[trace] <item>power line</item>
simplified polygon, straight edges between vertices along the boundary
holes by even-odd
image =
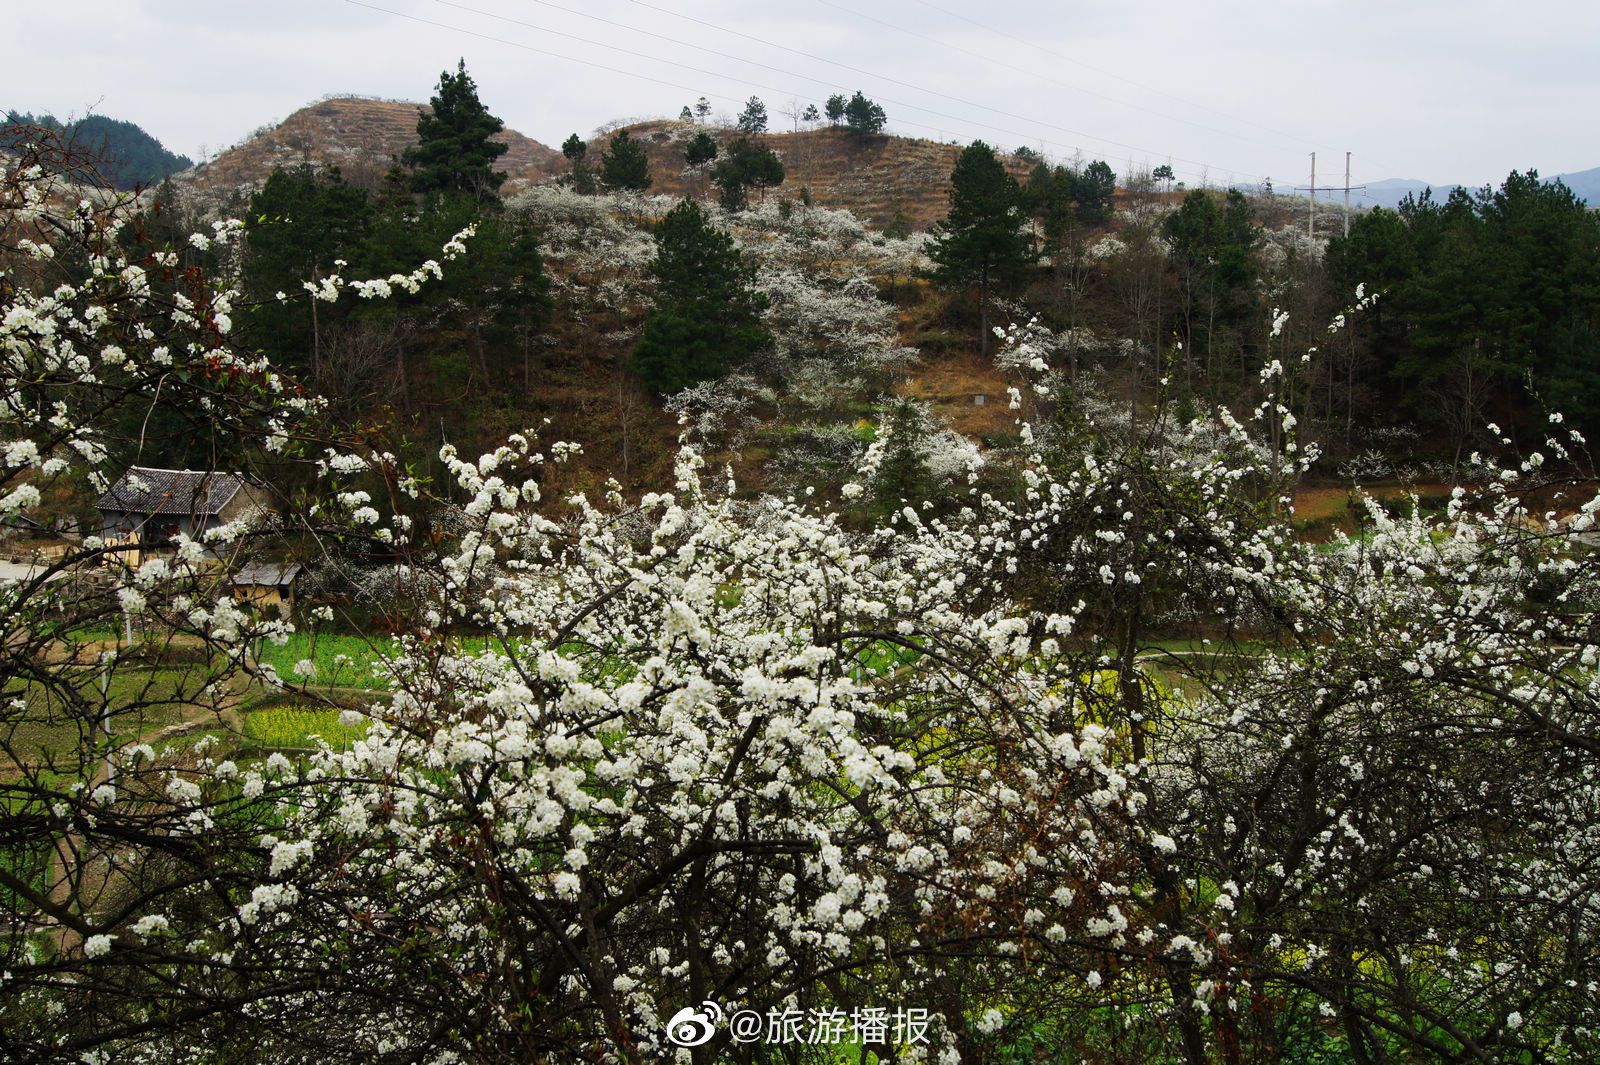
[[[681,16],[702,25],[769,46],[777,48],[957,103],[967,104],[1006,118],[1047,127],[1087,140],[1131,151],[1145,151],[1138,147],[1097,137],[1082,131],[981,104],[860,68],[819,57],[744,33],[726,29],[690,16]],[[828,84],[810,75],[784,70],[759,61],[718,51],[705,46],[683,41],[541,0],[533,0],[543,6],[622,28],[683,47],[691,48],[818,84]],[[435,0],[440,4],[484,17],[543,32],[551,33],[598,47],[613,49],[629,55],[678,66],[711,76],[730,77],[659,57],[653,57],[521,20],[474,8],[448,0]],[[883,103],[959,123],[971,120],[911,102],[884,97]],[[997,128],[998,131],[1025,138],[1035,133]],[[782,93],[789,90],[752,82],[754,87]],[[648,4],[640,4],[667,14],[676,14]],[[1191,160],[1180,160],[1203,167],[1209,165]],[[919,126],[931,130],[936,127]]]
[[[440,29],[684,91],[704,95],[697,88],[627,69],[533,46],[498,35],[387,8],[362,0],[345,0],[352,5]],[[444,6],[639,59],[678,68],[715,79],[733,81],[772,93],[791,93],[788,89],[588,38],[446,0],[436,0]],[[636,0],[637,5],[684,19],[712,29],[930,95],[962,103],[970,102],[944,93],[819,56]],[[980,121],[994,132],[1025,139],[1036,137],[1039,125],[1091,142],[1149,155],[1150,150],[1096,136],[1086,132],[980,104],[972,104],[984,111],[1035,126],[1033,130],[1016,130]],[[622,28],[683,47],[688,47],[817,84],[827,84],[818,78],[669,37],[540,0],[534,0],[543,6]],[[884,98],[885,104],[960,124],[972,123],[972,119],[907,101]],[[894,125],[938,133],[943,140],[941,127],[900,119]],[[1168,157],[1209,172],[1213,165],[1201,161]],[[1068,146],[1046,140],[1043,144],[1065,150]],[[711,93],[719,99],[737,103],[737,98]]]
[[[523,50],[529,52],[647,81],[688,92],[697,92],[695,89],[662,79],[548,50],[503,38],[432,20],[408,13],[395,11],[361,0],[343,0],[346,3],[403,19]]]
[[[1037,41],[1020,37],[934,3],[929,0],[916,0],[924,6],[947,16],[961,20],[977,28],[1034,49],[1054,59],[1156,94],[1233,122],[1242,122],[1271,135],[1279,140],[1310,144],[1297,136],[1273,129],[1258,123],[1241,120],[1230,114],[1149,86],[1114,71],[1098,67],[1045,47]],[[1035,75],[1060,86],[1082,92],[1201,130],[1212,132],[1269,147],[1280,147],[1278,143],[1268,142],[1211,126],[1201,124],[1139,104],[1086,90],[1043,75]],[[968,52],[1004,69],[1015,69],[1014,65],[972,52]]]
[[[1089,141],[1147,155],[1161,155],[1148,149],[1096,136],[1086,132],[981,104],[876,72],[837,61],[746,33],[728,28],[697,17],[677,12],[643,0],[630,0],[636,5],[736,37],[793,54],[948,100],[969,105],[1008,118],[1058,130]],[[1035,74],[1035,76],[1077,93],[1146,112],[1156,116],[1192,127],[1246,140],[1250,138],[1205,126],[1101,93]],[[968,49],[960,48],[893,25],[883,20],[825,0],[818,0],[823,4],[889,28],[974,57],[1009,70],[1017,69],[1014,64],[1006,64]],[[958,121],[971,121],[902,102],[885,99],[886,102]],[[1203,161],[1170,157],[1204,171],[1212,169],[1214,165]],[[996,130],[1030,138],[1034,133],[1019,133],[1009,130]],[[1268,145],[1266,141],[1254,141],[1259,144]]]

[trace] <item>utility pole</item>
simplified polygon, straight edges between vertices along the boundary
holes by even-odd
[[[1311,184],[1307,186],[1296,186],[1294,191],[1307,191],[1312,200],[1308,216],[1308,235],[1313,241],[1315,237],[1314,221],[1315,196],[1318,191],[1334,192],[1339,190],[1342,186],[1330,186],[1320,187],[1316,185],[1316,152],[1311,154]],[[1344,192],[1344,236],[1348,238],[1349,230],[1350,204],[1350,192],[1365,190],[1366,186],[1355,186],[1350,183],[1350,162],[1352,153],[1346,151],[1346,163],[1345,182],[1342,187]]]
[[[1344,216],[1343,235],[1347,240],[1349,232],[1350,202],[1350,170],[1351,152],[1347,151],[1346,156],[1344,199]]]

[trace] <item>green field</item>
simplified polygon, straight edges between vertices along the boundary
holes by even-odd
[[[263,641],[258,653],[260,664],[271,665],[284,682],[304,682],[314,687],[386,690],[390,682],[383,664],[399,650],[393,637],[361,637],[300,631],[293,633],[283,645]],[[296,674],[294,667],[303,660],[314,663],[315,671],[309,679]]]

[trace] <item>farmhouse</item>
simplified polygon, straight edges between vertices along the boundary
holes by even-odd
[[[127,565],[138,565],[144,552],[164,550],[179,532],[198,539],[207,531],[235,521],[251,522],[266,511],[260,491],[237,474],[209,471],[179,470],[135,466],[130,468],[94,505],[102,516],[102,537],[109,542],[124,542],[131,545],[123,560]]]
[[[295,583],[303,567],[299,563],[276,562],[257,562],[245,566],[231,577],[235,598],[262,608],[271,607],[284,614],[291,612],[294,606]]]

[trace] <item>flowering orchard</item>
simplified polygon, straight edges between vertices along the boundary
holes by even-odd
[[[4,347],[6,515],[22,513],[62,478],[107,476],[118,406],[147,406],[157,391],[230,427],[249,458],[313,466],[319,535],[343,521],[410,553],[420,602],[361,735],[295,760],[205,744],[166,753],[100,730],[95,671],[130,667],[120,651],[85,662],[51,653],[65,634],[131,616],[250,672],[249,643],[274,634],[236,609],[196,550],[124,575],[120,594],[72,598],[42,577],[4,583],[0,1044],[9,1060],[154,1061],[807,1061],[800,1041],[767,1041],[718,1017],[911,1018],[852,1033],[879,1061],[1093,1060],[1217,1063],[1307,1060],[1594,1061],[1597,1039],[1596,592],[1591,556],[1576,542],[1600,500],[1556,500],[1570,437],[1506,470],[1483,458],[1477,487],[1459,489],[1442,521],[1373,510],[1365,536],[1326,548],[1298,543],[1271,505],[1312,459],[1293,442],[1287,392],[1246,420],[1096,429],[1056,402],[1039,334],[1017,328],[1004,343],[1021,424],[1013,492],[993,495],[960,485],[936,508],[913,499],[870,532],[853,531],[824,507],[784,497],[745,502],[687,446],[670,492],[543,498],[549,470],[574,447],[515,435],[492,454],[443,454],[455,500],[466,500],[458,535],[416,537],[402,497],[426,488],[371,450],[320,435],[314,402],[227,340],[230,287],[218,272],[172,277],[115,242],[116,205],[67,205],[27,166],[6,170]],[[81,744],[46,758],[23,748],[21,724],[46,712],[80,723]],[[53,573],[117,549],[92,539]],[[1205,635],[1185,651],[1158,638],[1177,629]],[[239,528],[202,545],[249,549]],[[189,693],[222,710],[223,686]]]

